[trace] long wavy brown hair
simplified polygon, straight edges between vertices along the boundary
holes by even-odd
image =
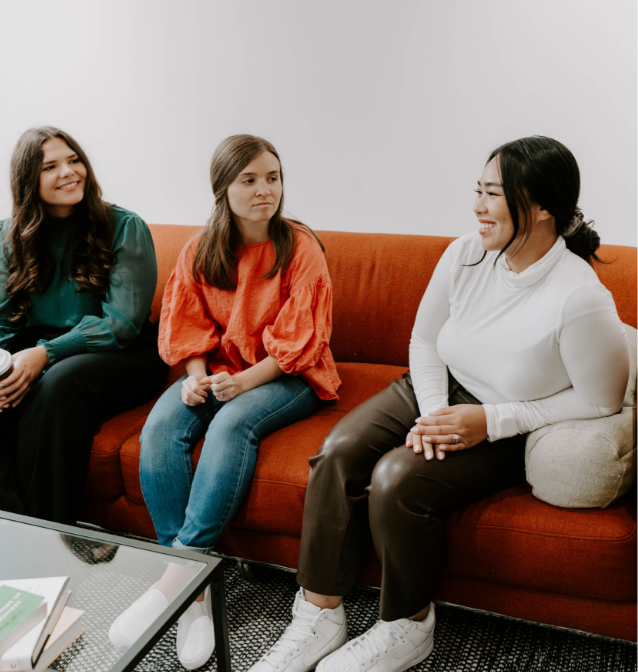
[[[18,141],[11,158],[11,186],[13,203],[11,227],[3,246],[9,269],[6,291],[14,309],[9,320],[15,323],[22,323],[31,307],[31,296],[45,291],[50,286],[56,270],[56,261],[52,255],[50,241],[54,232],[39,193],[40,177],[44,154],[42,146],[48,139],[59,138],[76,154],[87,169],[83,200],[75,206],[72,216],[81,218],[81,226],[74,227],[64,258],[69,275],[77,283],[76,292],[89,291],[101,297],[106,293],[109,283],[109,272],[115,263],[115,256],[111,250],[114,227],[109,205],[102,200],[102,194],[87,156],[78,143],[68,134],[56,128],[47,126],[27,130]]]
[[[234,290],[237,286],[238,249],[242,244],[242,237],[233,219],[233,215],[228,202],[227,190],[244,168],[264,151],[273,154],[279,162],[282,187],[282,196],[277,210],[269,222],[268,235],[276,255],[274,265],[263,277],[267,279],[286,269],[294,251],[296,230],[300,230],[313,237],[325,253],[323,243],[311,229],[299,221],[283,219],[283,174],[280,157],[272,144],[263,138],[244,134],[227,137],[216,149],[211,162],[210,177],[216,204],[199,241],[192,269],[194,278],[199,282],[202,276],[211,286],[226,290]]]

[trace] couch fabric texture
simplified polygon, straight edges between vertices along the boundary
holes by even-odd
[[[331,347],[342,382],[338,401],[325,403],[315,415],[270,435],[261,444],[250,494],[215,548],[221,553],[292,568],[296,568],[309,457],[315,455],[332,426],[350,410],[407,371],[410,334],[418,305],[439,257],[454,238],[423,236],[318,232],[327,247],[326,256],[333,284],[333,332]],[[447,525],[447,566],[437,599],[512,616],[632,640],[636,640],[636,519],[635,488],[605,509],[563,508],[536,499],[529,484],[523,483],[454,513]],[[139,480],[139,435],[154,401],[105,421],[96,433],[85,490],[84,520],[107,528],[155,537],[152,522],[144,503]],[[603,245],[601,256],[614,262],[596,269],[601,280],[614,295],[621,321],[636,327],[636,249]],[[151,225],[160,270],[151,319],[158,319],[165,284],[181,249],[200,227]],[[379,565],[373,552],[361,578],[363,584],[379,586]],[[166,387],[183,373],[182,367],[172,367]],[[192,457],[196,466],[201,446],[197,446]]]

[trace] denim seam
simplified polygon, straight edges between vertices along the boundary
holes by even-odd
[[[192,454],[192,450],[194,450],[193,432],[198,427],[200,423],[205,423],[207,428],[211,424],[214,417],[220,409],[212,405],[208,411],[204,411],[199,415],[195,416],[184,433],[184,440],[188,442],[191,450],[182,452],[182,456],[185,461],[191,483],[193,479]],[[212,419],[207,417],[212,414]]]
[[[237,487],[241,480],[241,474],[243,474],[247,456],[246,446],[248,445],[251,439],[255,435],[255,431],[261,424],[283,412],[293,404],[299,401],[306,393],[315,393],[311,387],[307,387],[298,395],[287,404],[269,415],[263,418],[251,430],[248,436],[243,452],[243,459],[241,467],[237,474],[237,478],[234,485],[234,497],[226,513],[221,529],[223,531],[229,523],[230,512],[232,511],[236,503],[239,488]]]

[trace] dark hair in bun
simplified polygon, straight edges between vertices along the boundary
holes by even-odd
[[[592,260],[601,261],[595,254],[600,245],[600,239],[593,227],[594,221],[585,221],[582,211],[577,206],[580,188],[580,173],[575,157],[562,143],[544,136],[531,136],[506,143],[492,152],[487,163],[498,155],[499,167],[504,193],[514,228],[513,236],[500,252],[499,256],[512,244],[521,230],[523,244],[528,237],[531,224],[529,215],[531,203],[537,204],[554,216],[557,234],[564,237],[568,249],[591,264]],[[522,223],[519,212],[523,214]]]

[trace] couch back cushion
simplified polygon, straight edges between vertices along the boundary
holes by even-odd
[[[317,231],[326,247],[326,257],[333,285],[333,330],[331,348],[336,361],[375,363],[408,367],[408,347],[412,328],[419,303],[440,256],[454,238],[429,236]],[[613,293],[621,321],[636,327],[636,248],[616,246],[601,246],[600,257],[613,263],[596,267],[600,279]],[[151,225],[159,266],[158,283],[152,310],[152,321],[158,320],[165,285],[180,252],[188,239],[200,231],[200,227],[170,225]]]
[[[331,348],[336,361],[360,362],[408,366],[408,349],[410,337],[419,303],[441,255],[454,238],[408,235],[351,233],[343,232],[318,232],[326,247],[326,256],[333,285],[333,334],[331,340]]]
[[[636,328],[637,324],[637,251],[635,247],[608,245],[602,245],[597,254],[606,264],[593,264],[600,280],[613,295],[619,316],[622,322]]]
[[[167,282],[176,263],[179,255],[188,240],[201,231],[202,227],[175,225],[149,225],[153,237],[158,265],[158,281],[152,305],[151,321],[158,323],[161,310],[162,299]]]

